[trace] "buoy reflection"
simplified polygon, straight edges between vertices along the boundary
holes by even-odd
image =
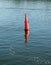
[[[27,44],[29,37],[30,31],[25,31],[25,41]]]

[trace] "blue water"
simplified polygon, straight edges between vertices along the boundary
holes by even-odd
[[[14,1],[10,0],[12,1],[8,0],[10,1],[3,0],[5,1],[1,0],[0,3],[0,65],[51,65],[51,2],[47,2],[41,1],[43,2],[39,1],[15,1],[13,0]],[[24,26],[24,16],[26,12],[28,15],[30,27],[30,34],[29,39],[27,44],[25,43],[25,39],[24,35],[25,37]]]

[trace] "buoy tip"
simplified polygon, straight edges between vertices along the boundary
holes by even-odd
[[[27,13],[25,13],[25,16],[27,16]]]

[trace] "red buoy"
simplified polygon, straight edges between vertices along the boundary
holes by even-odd
[[[25,30],[28,31],[30,30],[28,18],[27,14],[25,14]]]
[[[25,40],[26,44],[28,41],[30,29],[29,22],[27,14],[25,14]]]

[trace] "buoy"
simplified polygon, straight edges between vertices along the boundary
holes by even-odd
[[[26,13],[25,16],[25,29],[26,31],[30,30],[29,23],[28,17]]]
[[[29,22],[27,14],[25,14],[25,40],[26,44],[28,41],[30,29]]]

